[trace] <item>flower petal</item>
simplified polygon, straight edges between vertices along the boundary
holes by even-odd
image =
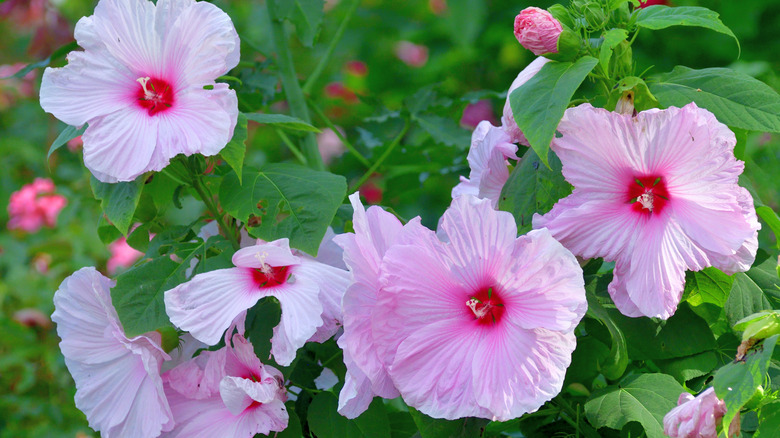
[[[267,294],[276,297],[280,302],[282,314],[279,324],[273,329],[272,346],[271,351],[277,363],[283,366],[289,365],[295,358],[297,350],[303,346],[315,333],[318,327],[323,324],[322,316],[323,308],[319,298],[320,289],[315,278],[308,276],[306,271],[300,272],[294,267],[291,271],[294,278],[294,283],[289,282],[274,288],[269,288]]]

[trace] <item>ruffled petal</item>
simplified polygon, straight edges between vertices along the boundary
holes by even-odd
[[[131,181],[143,173],[156,167],[161,168],[159,163],[150,162],[156,148],[158,125],[159,119],[150,117],[146,112],[138,108],[129,107],[92,120],[82,137],[84,144],[84,161],[87,168],[99,179],[104,182]]]
[[[218,270],[196,275],[193,279],[164,293],[164,300],[167,313],[174,325],[191,333],[193,337],[209,345],[215,345],[236,316],[251,307],[266,294],[259,290],[253,282],[252,273],[244,267]]]
[[[155,27],[155,19],[156,7],[152,2],[145,0],[102,0],[97,4],[93,17],[93,23],[95,32],[111,55],[139,76],[161,76],[163,72],[162,64],[161,37]]]
[[[155,118],[159,119],[159,134],[151,170],[159,170],[166,166],[172,158],[181,153],[188,155],[199,153],[205,156],[212,156],[222,150],[232,137],[238,115],[236,94],[225,84],[216,84],[212,90],[190,88],[177,94],[175,105],[168,110],[157,114]]]
[[[268,294],[277,298],[280,302],[282,315],[279,324],[273,329],[272,346],[271,351],[277,363],[283,366],[289,365],[295,358],[297,350],[303,346],[315,333],[318,327],[323,324],[322,316],[323,308],[319,298],[320,289],[315,278],[311,278],[300,273],[296,270],[291,270],[294,280],[278,287],[268,289]]]
[[[362,373],[358,367],[352,366],[347,361],[345,352],[345,362],[347,369],[344,385],[339,394],[338,413],[347,418],[352,419],[356,418],[366,410],[367,410],[375,395],[372,391],[371,386],[371,382],[366,375]]]
[[[320,292],[319,299],[323,308],[322,316],[323,323],[309,341],[316,342],[323,342],[335,335],[342,325],[343,315],[341,304],[344,295],[351,282],[351,276],[348,271],[336,268],[314,261],[304,259],[297,269],[300,275],[318,279]]]
[[[287,237],[273,242],[255,245],[243,248],[237,251],[233,256],[232,260],[233,264],[240,267],[253,268],[261,268],[265,265],[276,267],[296,265],[300,263],[300,258],[293,255]]]
[[[504,324],[501,330],[493,331],[480,342],[474,355],[472,381],[477,403],[491,413],[493,421],[505,421],[536,410],[559,393],[562,387],[566,370],[571,362],[571,355],[576,345],[576,338],[573,333],[563,333],[541,329],[530,331],[511,324]]]
[[[174,20],[165,24],[165,32],[162,40],[164,47],[162,48],[164,69],[169,76],[180,78],[180,85],[193,85],[212,84],[215,78],[225,74],[237,65],[240,57],[240,43],[238,35],[229,16],[213,4],[206,2],[192,2],[188,8],[183,5],[171,5],[172,1],[162,1],[157,5],[157,9],[174,9],[178,13],[168,13],[166,21]]]
[[[255,402],[264,403],[270,402],[277,397],[279,386],[275,384],[271,384],[264,382],[257,382],[244,378],[231,376],[227,376],[221,380],[219,388],[221,398],[230,412],[234,415],[238,415]]]

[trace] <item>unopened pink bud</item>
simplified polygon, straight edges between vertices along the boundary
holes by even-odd
[[[558,53],[557,43],[560,35],[563,30],[561,25],[548,11],[535,7],[528,7],[520,12],[515,18],[514,27],[514,35],[523,47],[531,51],[536,55],[540,55],[552,53]]]
[[[411,67],[419,68],[425,65],[428,60],[428,48],[422,45],[418,45],[408,41],[399,41],[395,47],[395,54],[399,59]]]

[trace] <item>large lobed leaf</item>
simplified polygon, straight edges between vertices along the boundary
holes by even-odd
[[[720,122],[730,126],[753,131],[772,132],[780,132],[780,95],[769,86],[750,76],[725,68],[709,68],[697,70],[682,66],[677,66],[670,72],[657,76],[655,81],[648,83],[650,90],[664,107],[674,106],[681,107],[691,102],[712,112]]]
[[[732,326],[738,321],[745,317],[764,310],[770,310],[780,308],[780,280],[778,276],[776,259],[760,251],[755,264],[748,272],[734,274],[734,280],[727,300],[725,304],[725,311],[729,322]]]
[[[585,56],[574,62],[550,62],[544,65],[541,70],[524,84],[513,91],[510,97],[510,103],[516,123],[522,131],[532,147],[544,164],[548,166],[548,150],[558,125],[575,92],[599,61],[595,57]]]
[[[637,13],[636,25],[648,29],[657,30],[675,26],[689,26],[707,28],[734,38],[739,47],[739,42],[733,32],[725,25],[720,21],[718,13],[707,8],[695,6],[681,6],[671,7],[660,5],[654,5],[639,10]]]
[[[291,246],[312,255],[316,255],[320,242],[343,200],[347,189],[345,178],[328,172],[316,171],[297,165],[280,163],[267,165],[261,170],[244,168],[244,180],[242,184],[234,173],[227,174],[220,187],[220,198],[223,207],[228,213],[244,222],[250,234],[267,241],[288,237]]]

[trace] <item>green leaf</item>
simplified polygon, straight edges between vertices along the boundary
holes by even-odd
[[[335,395],[329,392],[319,392],[314,398],[309,406],[308,413],[308,421],[309,427],[317,438],[362,438],[364,435],[356,423],[340,415],[337,411],[338,405],[338,401]]]
[[[681,303],[673,316],[664,322],[657,322],[648,318],[634,318],[626,317],[615,311],[609,312],[626,337],[629,355],[632,360],[648,360],[678,358],[716,349],[717,344],[713,334],[706,321],[692,311],[686,303]]]
[[[550,62],[544,65],[538,73],[510,94],[510,102],[515,120],[534,150],[544,163],[548,165],[548,150],[556,129],[572,97],[581,84],[598,62],[596,58],[585,56],[574,62]]]
[[[256,355],[260,358],[266,358],[270,357],[271,351],[271,339],[273,335],[273,328],[279,324],[281,316],[281,308],[278,300],[273,297],[265,297],[254,306],[247,311],[246,324],[246,328],[247,338],[251,340]]]
[[[734,282],[725,306],[725,310],[728,321],[732,326],[745,317],[764,310],[769,310],[780,308],[780,280],[778,276],[776,260],[772,257],[767,257],[765,253],[759,253],[756,264],[747,272],[734,274]]]
[[[623,41],[625,41],[628,37],[628,31],[624,29],[614,28],[606,32],[602,43],[599,50],[599,63],[606,73],[609,71],[609,62],[615,47]]]
[[[188,261],[178,264],[165,255],[136,266],[118,276],[116,285],[111,291],[112,300],[125,331],[126,336],[130,338],[163,327],[171,326],[170,322],[166,313],[163,298],[164,292],[185,281],[185,272],[189,265]]]
[[[663,416],[677,405],[677,401],[684,388],[671,376],[663,374],[642,374],[630,377],[616,386],[610,386],[593,394],[585,404],[585,412],[588,419],[596,428],[609,427],[615,429],[620,429],[630,422],[636,421],[641,424],[649,438],[664,438],[663,427]]]
[[[759,414],[758,428],[753,436],[755,438],[774,438],[780,436],[780,401],[776,401],[761,407]]]
[[[146,223],[139,226],[134,230],[130,233],[126,240],[129,246],[145,254],[148,249],[150,240],[150,233],[151,223]]]
[[[321,132],[319,129],[300,119],[291,116],[280,114],[245,113],[243,114],[247,119],[258,123],[275,125],[277,127],[295,131],[313,132],[317,133]]]
[[[759,217],[768,225],[775,235],[776,245],[777,248],[780,248],[780,218],[774,210],[770,207],[765,205],[756,206],[756,212]]]
[[[382,399],[378,397],[375,397],[367,410],[354,420],[358,427],[365,437],[375,438],[391,438],[391,428],[386,407]]]
[[[548,212],[558,200],[571,194],[571,187],[565,180],[561,172],[562,166],[557,156],[551,152],[548,157],[549,167],[544,166],[534,150],[529,148],[512,172],[502,190],[499,202],[499,209],[512,213],[518,226],[518,233],[522,234],[532,229],[532,218],[535,213],[544,214]]]
[[[628,348],[625,335],[615,322],[610,314],[601,304],[596,295],[597,291],[606,289],[607,285],[611,280],[611,275],[595,277],[586,283],[586,296],[588,303],[587,315],[599,321],[606,326],[610,334],[612,341],[609,356],[600,364],[601,370],[605,377],[611,380],[615,380],[621,377],[628,366],[629,360]]]
[[[713,351],[706,351],[694,355],[678,358],[662,360],[655,360],[654,363],[659,367],[661,371],[674,377],[681,383],[697,377],[703,376],[715,369],[719,365],[717,354]]]
[[[686,273],[686,277],[685,290],[682,298],[694,307],[705,303],[713,304],[720,307],[724,306],[731,290],[733,281],[732,277],[713,267],[709,267],[702,270],[694,272],[690,271]]]
[[[639,10],[637,14],[636,26],[654,30],[664,29],[673,26],[690,26],[707,28],[734,38],[739,48],[739,41],[732,31],[722,23],[717,12],[711,10],[703,7],[691,6],[681,6],[671,7],[660,5],[654,5]]]
[[[467,438],[480,436],[480,430],[487,424],[487,420],[476,418],[469,418],[454,420],[449,420],[432,418],[410,407],[409,411],[417,426],[421,438]]]
[[[457,147],[464,150],[468,147],[470,140],[470,133],[466,130],[459,126],[450,118],[429,114],[419,114],[412,117],[420,126],[432,136],[434,141],[453,147]]]
[[[62,58],[70,52],[74,50],[78,49],[78,44],[74,41],[60,47],[53,52],[52,55],[45,59],[34,63],[29,64],[11,76],[0,78],[0,79],[17,78],[21,78],[28,74],[31,71],[38,68],[43,68],[49,66],[51,62]]]
[[[135,181],[114,183],[115,184],[104,183],[91,176],[91,184],[93,193],[96,199],[101,200],[101,207],[108,219],[123,235],[127,235],[130,226],[143,189],[144,175],[138,177]]]
[[[637,112],[653,108],[657,108],[660,104],[650,91],[644,80],[635,76],[630,76],[622,79],[615,86],[610,94],[608,101],[607,108],[613,110],[616,106],[619,99],[628,91],[633,91],[634,95],[634,106]]]
[[[245,142],[248,136],[247,125],[247,118],[245,114],[239,113],[233,137],[230,141],[220,153],[220,155],[235,172],[240,183],[242,181],[243,171],[242,173],[246,147]]]
[[[463,46],[472,46],[484,26],[488,13],[487,4],[482,0],[449,0],[447,3],[447,13],[445,17],[448,32],[452,41],[457,44]]]
[[[650,82],[648,87],[664,107],[674,106],[681,107],[691,102],[712,112],[721,123],[743,129],[766,132],[780,132],[780,95],[769,86],[750,76],[725,68],[711,68],[696,70],[677,65],[671,72],[657,76],[657,82]]]
[[[228,213],[244,222],[250,234],[268,241],[286,237],[290,238],[290,245],[312,255],[316,255],[320,243],[337,210],[345,197],[347,187],[345,178],[328,172],[315,171],[295,164],[269,164],[260,171],[247,168],[243,173],[247,178],[246,182],[240,184],[234,172],[226,175],[220,187],[220,199],[224,208]]]
[[[714,377],[713,384],[717,396],[725,402],[727,411],[723,418],[723,429],[727,430],[733,418],[737,415],[744,404],[750,400],[758,387],[764,382],[778,336],[776,335],[768,338],[752,352],[748,354],[745,360],[731,363],[718,370]]]
[[[69,141],[83,134],[87,128],[87,124],[85,124],[79,128],[68,125],[58,136],[54,141],[50,147],[49,151],[47,155],[47,159],[51,156],[54,151],[65,145]]]
[[[388,412],[388,419],[391,430],[391,438],[407,438],[411,437],[417,433],[417,427],[409,412]]]
[[[291,23],[295,25],[298,38],[304,46],[311,47],[322,23],[323,14],[324,0],[283,0],[278,3],[285,5],[278,8],[279,18],[287,18]]]
[[[304,436],[302,430],[301,422],[293,406],[292,402],[288,402],[286,405],[287,412],[289,417],[288,422],[288,426],[283,431],[275,433],[272,436],[275,438],[300,438]]]

